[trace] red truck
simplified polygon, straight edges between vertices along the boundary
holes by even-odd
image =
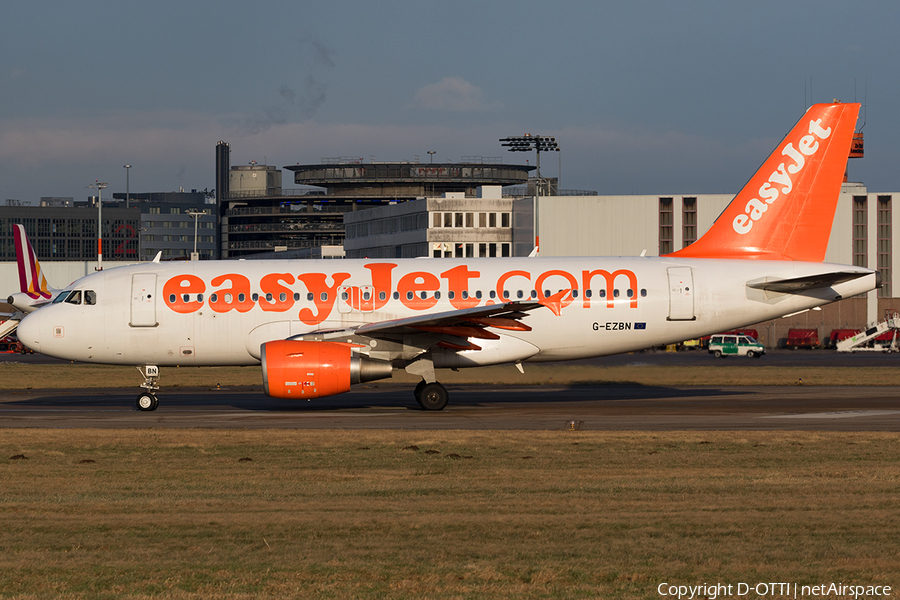
[[[785,347],[793,349],[802,348],[812,349],[820,347],[820,343],[817,329],[789,329]]]
[[[0,339],[0,353],[19,353],[24,354],[29,353],[33,355],[34,351],[29,349],[13,336],[7,336],[7,337]]]

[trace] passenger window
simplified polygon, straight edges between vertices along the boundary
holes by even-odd
[[[86,290],[84,296],[84,305],[96,305],[96,293],[91,290]]]

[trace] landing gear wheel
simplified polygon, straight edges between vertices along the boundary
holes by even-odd
[[[143,392],[137,396],[136,402],[137,408],[142,411],[154,411],[158,406],[158,400],[154,394]]]
[[[424,410],[435,411],[441,410],[447,405],[449,397],[447,390],[439,383],[435,382],[426,384],[422,387],[417,397],[418,402]]]
[[[417,403],[421,405],[421,395],[422,389],[428,384],[424,379],[418,383],[414,391],[414,396]]]

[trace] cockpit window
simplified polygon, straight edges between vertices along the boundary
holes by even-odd
[[[83,300],[84,305],[95,305],[97,301],[97,296],[95,291],[91,290],[63,290],[54,298],[53,303],[59,303],[64,302],[76,305],[81,305]]]

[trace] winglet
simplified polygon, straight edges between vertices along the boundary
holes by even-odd
[[[856,103],[814,104],[788,134],[703,236],[692,244],[670,255],[680,257],[770,259],[820,262],[824,260],[860,105]]]
[[[20,286],[20,291],[33,299],[43,298],[48,300],[52,297],[49,287],[33,248],[29,241],[23,225],[17,223],[14,227],[14,235]]]

